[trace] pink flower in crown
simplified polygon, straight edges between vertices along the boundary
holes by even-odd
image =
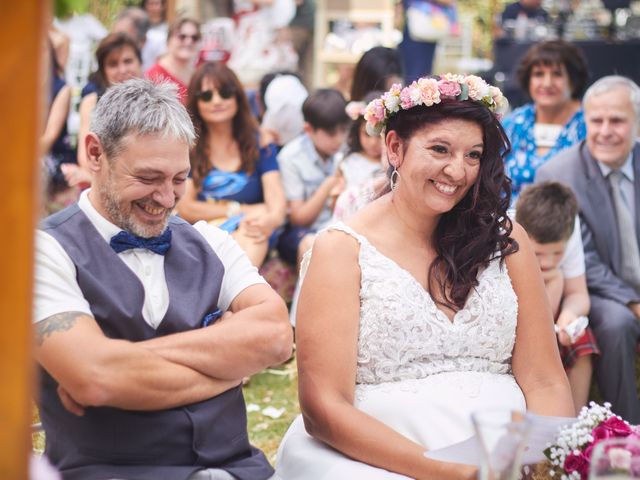
[[[485,97],[489,95],[489,86],[482,78],[472,75],[464,77],[463,81],[468,87],[469,92],[469,96],[472,100],[481,101]]]
[[[375,99],[367,106],[365,110],[364,117],[367,122],[374,123],[378,123],[384,121],[385,117],[385,108],[382,99]]]
[[[365,110],[365,106],[364,102],[357,102],[353,101],[348,103],[345,109],[348,116],[353,120],[357,120],[363,114]]]
[[[461,94],[461,88],[459,83],[445,80],[441,80],[437,82],[438,84],[438,89],[441,97],[454,98]]]
[[[500,112],[506,109],[509,103],[500,90],[500,89],[494,86],[489,86],[489,95],[492,99],[495,106],[496,110]]]
[[[406,110],[418,105],[422,102],[421,98],[422,94],[415,80],[412,84],[402,89],[401,94],[400,92],[401,107]]]
[[[369,135],[376,136],[380,134],[383,130],[386,117],[386,111],[382,99],[378,98],[369,103],[365,110],[364,117],[366,121],[366,130]]]
[[[418,80],[418,87],[420,90],[422,103],[427,106],[431,106],[434,104],[440,103],[440,92],[438,88],[438,81],[432,78],[422,78]]]

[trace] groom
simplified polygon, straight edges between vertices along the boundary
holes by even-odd
[[[241,378],[289,358],[292,342],[285,304],[258,274],[238,245],[225,233],[203,222],[192,226],[170,214],[184,192],[189,168],[189,149],[194,137],[192,124],[173,87],[142,80],[132,80],[113,87],[99,100],[85,141],[88,167],[93,177],[92,190],[83,193],[78,203],[45,220],[37,234],[34,319],[37,337],[36,356],[42,368],[40,412],[47,438],[46,453],[65,479],[154,479],[263,480],[274,473],[263,454],[249,444]]]

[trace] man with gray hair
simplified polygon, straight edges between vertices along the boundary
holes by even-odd
[[[640,235],[640,146],[637,141],[640,118],[640,88],[631,80],[618,76],[607,76],[595,82],[585,93],[583,104],[587,130],[586,140],[562,152],[538,169],[535,181],[557,180],[569,185],[576,195],[579,204],[585,257],[587,282],[591,301],[590,321],[601,351],[595,370],[597,382],[604,399],[612,403],[613,411],[632,423],[640,424],[640,402],[638,398],[635,369],[636,347],[640,337],[640,253],[638,239]]]
[[[178,102],[175,87],[136,79],[114,86],[98,102],[86,140],[87,162],[93,178],[92,188],[81,195],[78,203],[44,220],[36,238],[34,313],[37,359],[42,368],[40,414],[46,434],[46,453],[66,479],[124,479],[257,480],[270,478],[273,471],[263,454],[249,444],[241,379],[290,357],[292,340],[285,304],[260,276],[235,241],[224,232],[203,222],[191,225],[171,214],[184,191],[189,169],[189,149],[195,137],[186,109]]]

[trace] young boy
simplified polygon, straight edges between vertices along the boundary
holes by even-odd
[[[523,190],[516,205],[516,221],[524,227],[528,234],[539,263],[547,294],[554,316],[562,360],[570,382],[575,406],[577,412],[587,403],[592,372],[593,356],[600,354],[591,328],[577,332],[577,338],[571,338],[569,333],[573,322],[589,313],[590,302],[586,284],[584,257],[577,217],[577,201],[572,191],[564,185],[556,182],[544,182],[527,187]]]
[[[279,153],[278,160],[285,192],[288,201],[289,223],[278,241],[278,250],[282,258],[291,263],[298,264],[306,250],[311,247],[316,232],[328,224],[331,219],[331,204],[344,187],[343,179],[336,167],[338,156],[346,137],[347,128],[350,120],[345,110],[346,104],[345,99],[339,91],[332,89],[319,89],[307,97],[302,106],[304,121],[304,133],[289,142]]]

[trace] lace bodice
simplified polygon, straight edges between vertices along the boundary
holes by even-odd
[[[446,372],[476,371],[502,374],[511,372],[511,357],[514,344],[517,319],[517,299],[505,266],[500,266],[499,260],[493,260],[479,275],[479,285],[471,292],[463,309],[457,312],[452,321],[437,306],[431,297],[410,273],[381,253],[364,237],[341,223],[328,228],[342,231],[356,238],[360,244],[359,261],[361,272],[360,303],[360,320],[356,380],[356,384],[373,384],[423,378],[434,374]]]

